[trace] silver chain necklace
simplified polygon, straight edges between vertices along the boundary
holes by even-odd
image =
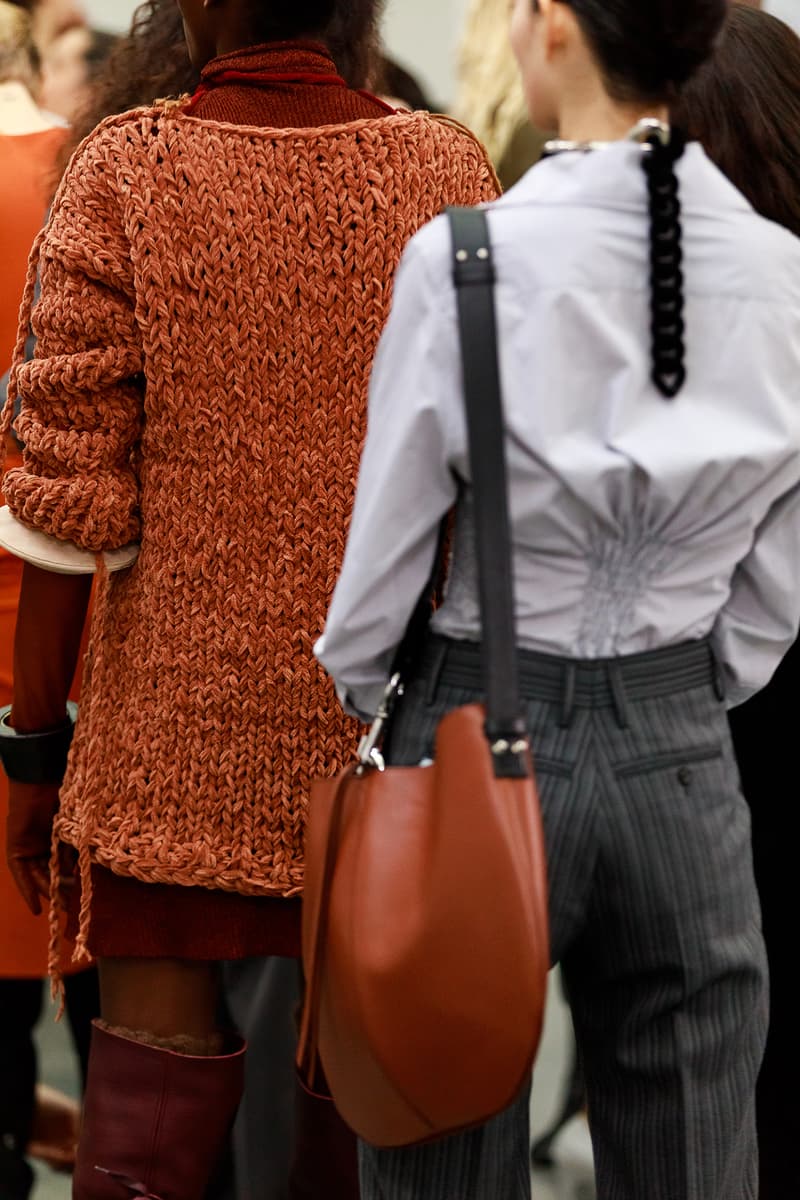
[[[658,137],[664,146],[669,144],[671,134],[670,125],[654,118],[643,118],[628,132],[623,140],[639,143],[643,145],[646,150],[650,148],[644,145],[654,136]],[[587,152],[605,148],[616,143],[609,141],[574,141],[556,138],[546,142],[543,151],[543,156],[549,156],[569,151]]]

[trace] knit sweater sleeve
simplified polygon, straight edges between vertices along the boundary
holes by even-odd
[[[49,224],[31,261],[28,297],[38,269],[42,292],[32,314],[23,302],[18,353],[12,371],[9,405],[18,391],[22,408],[14,427],[24,446],[23,466],[9,472],[4,481],[5,500],[14,515],[26,525],[91,551],[111,550],[137,539],[139,531],[139,490],[134,458],[143,418],[142,341],[135,318],[133,271],[108,149],[102,128],[79,149],[59,190]],[[24,362],[24,337],[30,323],[37,340],[34,360]]]
[[[448,203],[469,207],[494,201],[503,193],[495,169],[484,146],[471,131],[454,119],[446,116],[435,116],[434,120],[445,140],[443,160],[447,165],[447,181],[445,187]]]

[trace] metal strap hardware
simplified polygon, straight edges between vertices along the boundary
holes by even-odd
[[[528,751],[529,747],[529,740],[526,738],[520,738],[512,741],[505,739],[499,739],[493,742],[491,746],[492,753],[498,756],[501,756],[509,753],[514,754],[522,754]]]
[[[389,681],[370,729],[364,734],[359,745],[357,754],[360,773],[369,768],[383,771],[387,768],[380,747],[386,724],[390,717],[396,701],[403,693],[403,686],[400,672],[395,672]]]

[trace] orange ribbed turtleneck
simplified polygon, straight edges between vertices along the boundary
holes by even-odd
[[[336,66],[324,45],[305,41],[294,41],[261,45],[219,56],[206,65],[201,74],[201,84],[190,111],[197,117],[235,124],[270,127],[315,127],[386,115],[389,109],[378,99],[351,89],[339,78]],[[230,74],[252,76],[252,83],[241,79],[225,78]]]

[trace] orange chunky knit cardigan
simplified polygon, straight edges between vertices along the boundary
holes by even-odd
[[[6,502],[24,523],[98,552],[140,539],[142,552],[134,568],[110,577],[95,609],[78,726],[62,793],[57,835],[80,850],[87,894],[89,861],[143,881],[200,886],[252,895],[291,896],[301,890],[303,825],[310,776],[336,771],[353,751],[356,735],[312,655],[342,558],[362,439],[369,367],[390,304],[392,273],[412,232],[449,203],[472,204],[496,195],[497,183],[482,148],[464,129],[424,114],[400,114],[317,129],[264,129],[196,119],[172,103],[106,121],[78,150],[61,187],[38,257],[43,291],[32,321],[39,342],[35,362],[14,368],[24,408],[16,426],[26,448],[24,466],[5,477]]]

